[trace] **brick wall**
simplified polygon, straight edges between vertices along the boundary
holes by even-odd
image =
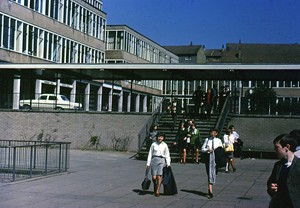
[[[88,113],[82,112],[78,113],[56,112],[23,112],[14,111],[10,112],[0,112],[0,123],[1,139],[30,140],[37,140],[38,138],[47,139],[51,141],[64,141],[71,142],[71,148],[86,148],[92,136],[100,136],[100,144],[111,148],[113,138],[121,139],[130,138],[129,151],[137,151],[138,147],[138,134],[151,115],[139,114],[100,113]],[[252,149],[273,151],[273,147],[272,142],[275,137],[284,132],[288,133],[292,130],[300,127],[300,119],[295,117],[258,117],[236,116],[231,116],[230,124],[235,125],[236,129],[244,143],[244,149]]]
[[[295,129],[300,129],[300,117],[266,117],[268,116],[262,117],[234,116],[229,123],[234,125],[241,138],[244,142],[244,149],[247,150],[251,149],[272,151],[274,149],[272,141],[281,133],[288,133]]]
[[[124,114],[117,114],[88,113],[44,112],[0,112],[0,123],[1,139],[22,140],[36,140],[40,138],[44,140],[57,141],[62,141],[71,142],[71,148],[84,148],[88,146],[92,136],[100,136],[100,144],[109,148],[112,146],[112,140],[120,138],[121,139],[130,138],[130,143],[128,149],[130,151],[136,151],[138,148],[138,134],[144,125],[150,117],[150,115]]]

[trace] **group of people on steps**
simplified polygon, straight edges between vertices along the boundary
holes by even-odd
[[[230,124],[228,134],[224,135],[223,141],[217,137],[218,133],[217,129],[211,129],[208,136],[203,138],[200,134],[193,119],[189,120],[185,118],[180,124],[173,146],[176,145],[178,151],[181,164],[186,164],[187,154],[191,154],[192,162],[199,164],[201,156],[208,155],[204,162],[208,179],[208,191],[207,198],[213,198],[213,192],[212,188],[215,181],[218,170],[223,166],[218,165],[219,158],[222,157],[226,158],[225,162],[226,170],[225,172],[228,173],[231,167],[232,171],[235,172],[234,159],[232,152],[220,154],[217,152],[222,152],[223,148],[232,143],[233,144],[239,137],[233,125]],[[154,195],[158,197],[160,196],[160,190],[163,173],[163,167],[171,165],[170,151],[168,145],[164,142],[165,134],[159,131],[157,124],[151,129],[149,136],[149,140],[151,143],[148,154],[146,167],[151,169],[152,180],[154,184]]]

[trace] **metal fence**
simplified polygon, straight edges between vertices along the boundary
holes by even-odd
[[[36,177],[45,176],[51,174],[63,172],[67,172],[69,168],[70,152],[70,142],[55,142],[33,141],[7,140],[0,140],[0,182],[11,182]]]

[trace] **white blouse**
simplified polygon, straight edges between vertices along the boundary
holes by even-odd
[[[222,141],[218,138],[206,138],[201,149],[202,152],[208,152],[208,151],[213,149],[214,150],[218,148],[218,147],[222,147]]]
[[[233,144],[235,142],[235,138],[233,134],[227,135],[226,133],[223,137],[223,140],[226,145],[229,144]]]
[[[171,160],[169,151],[168,146],[165,142],[157,143],[159,142],[153,142],[151,146],[148,155],[147,162],[147,166],[150,166],[151,160],[153,156],[157,156],[162,157],[166,159],[167,166],[170,166]]]

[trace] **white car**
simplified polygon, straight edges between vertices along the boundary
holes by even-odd
[[[31,109],[35,108],[42,109],[49,109],[62,110],[69,109],[67,110],[73,109],[71,110],[81,109],[82,105],[79,103],[71,102],[67,97],[63,95],[49,94],[42,94],[36,99],[20,100],[20,108],[23,109]]]

